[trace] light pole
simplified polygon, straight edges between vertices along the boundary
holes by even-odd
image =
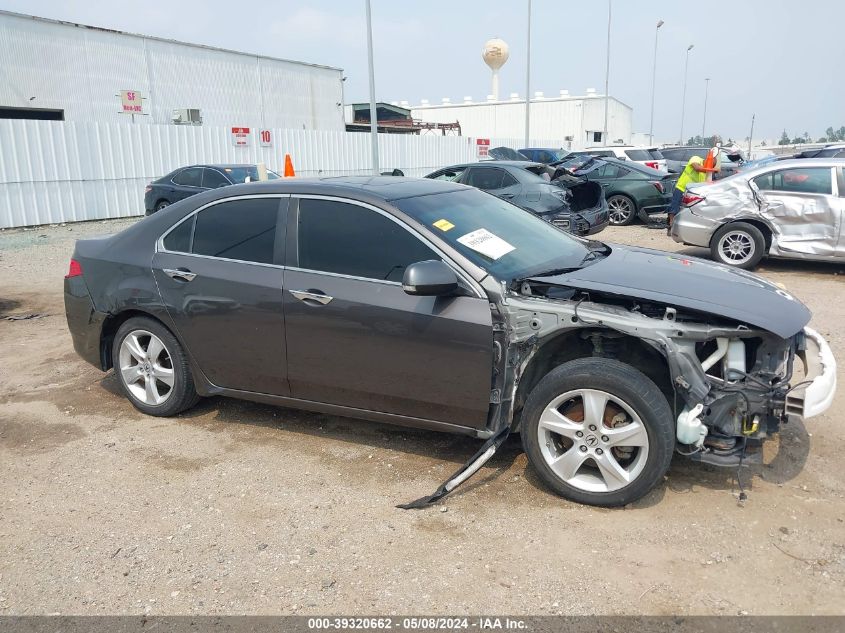
[[[608,145],[608,118],[609,96],[609,80],[610,58],[610,51],[611,43],[610,39],[611,33],[612,0],[608,0],[608,12],[607,35],[606,69],[605,86],[604,128],[602,137],[603,145]]]
[[[664,22],[663,20],[659,20],[656,25],[655,32],[654,54],[653,63],[652,93],[651,104],[649,140],[649,145],[653,144],[653,131],[654,113],[655,97],[656,75],[657,50],[658,46],[658,33]]]
[[[526,73],[526,89],[525,112],[525,147],[530,147],[529,133],[530,133],[530,63],[531,43],[531,0],[528,0],[527,29],[527,50]]]
[[[701,136],[703,140],[705,137],[706,120],[707,110],[707,104],[709,88],[709,83],[710,79],[709,77],[705,79],[705,90],[704,109],[702,129],[702,134]]]
[[[683,132],[685,108],[685,104],[687,80],[687,76],[689,57],[689,52],[694,48],[694,44],[690,44],[687,49],[686,54],[684,77],[683,94],[682,102],[680,134],[679,145],[683,145]]]
[[[367,45],[369,73],[370,115],[371,147],[372,155],[372,170],[374,175],[379,175],[379,158],[377,128],[377,116],[374,79],[373,49],[372,36],[371,4],[370,0],[365,0],[366,10],[367,34]]]

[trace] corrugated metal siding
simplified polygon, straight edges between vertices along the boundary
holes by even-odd
[[[285,128],[343,130],[342,92],[342,71],[334,69],[126,34],[64,24],[0,13],[0,106],[63,109],[66,121],[123,122],[130,116],[120,112],[119,91],[132,89],[142,93],[145,116],[135,116],[136,124],[169,124],[174,109],[197,108],[201,110],[204,124],[214,126],[259,126]]]
[[[282,172],[285,153],[290,153],[298,176],[370,174],[370,134],[273,128],[273,148],[260,148],[255,129],[249,147],[233,147],[229,127],[85,123],[15,120],[0,120],[0,228],[140,215],[144,213],[143,192],[147,183],[181,166],[197,163],[264,163],[271,169]],[[407,176],[423,176],[441,167],[476,160],[476,144],[474,138],[381,134],[379,138],[381,170],[402,169]],[[491,139],[492,145],[521,146],[521,139]],[[560,147],[564,143],[559,140],[533,139],[533,145]]]

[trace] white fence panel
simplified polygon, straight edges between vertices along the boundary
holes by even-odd
[[[202,126],[146,125],[15,120],[0,120],[0,228],[133,216],[144,214],[143,196],[145,184],[181,166],[198,163],[264,163],[271,169],[282,173],[285,153],[291,154],[297,177],[370,174],[371,151],[369,134],[333,131],[272,129],[272,148],[260,147],[257,129],[252,130],[249,147],[234,147],[230,128]],[[471,162],[477,159],[476,139],[467,137],[399,135],[381,134],[379,138],[380,170],[402,169],[406,176],[421,177],[443,166]],[[521,147],[525,141],[518,139],[491,139],[491,146]],[[561,141],[532,141],[533,146],[562,147]]]

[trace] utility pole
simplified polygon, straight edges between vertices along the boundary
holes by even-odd
[[[749,136],[748,149],[748,160],[751,160],[751,153],[753,133],[756,114],[752,114],[751,128]]]
[[[702,128],[702,132],[701,136],[703,140],[706,136],[705,132],[706,124],[707,104],[709,88],[709,84],[710,78],[705,78],[705,89],[704,110]]]
[[[655,32],[654,54],[653,61],[652,93],[651,98],[651,109],[649,135],[649,144],[653,145],[653,132],[654,114],[655,98],[656,76],[657,51],[658,49],[658,39],[659,29],[663,26],[664,22],[663,20],[659,20],[656,25]]]
[[[608,0],[608,12],[607,35],[606,69],[605,88],[604,126],[602,140],[604,145],[609,145],[608,132],[608,119],[609,97],[609,80],[610,60],[611,40],[610,42],[611,32],[612,4],[612,0]]]
[[[531,43],[531,0],[528,0],[527,29],[527,50],[526,73],[526,88],[525,111],[525,142],[524,147],[530,147],[530,65]]]
[[[683,92],[681,116],[681,123],[680,132],[679,145],[683,145],[683,131],[684,123],[685,105],[687,81],[688,64],[690,51],[694,48],[694,44],[690,44],[687,49],[686,54],[684,77]]]
[[[377,127],[377,114],[375,94],[373,52],[372,31],[371,4],[370,0],[365,0],[366,10],[367,34],[367,40],[369,80],[370,104],[370,124],[372,152],[372,170],[374,175],[380,175]]]

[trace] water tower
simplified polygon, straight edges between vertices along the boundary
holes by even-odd
[[[499,99],[499,86],[498,75],[499,69],[507,62],[509,55],[509,47],[507,43],[498,38],[494,38],[487,41],[484,46],[482,53],[482,57],[485,62],[492,70],[492,87],[491,91],[495,101]]]

